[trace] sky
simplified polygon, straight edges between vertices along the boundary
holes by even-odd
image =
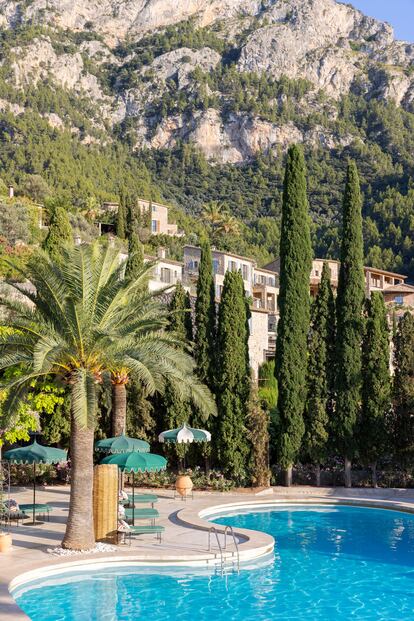
[[[412,42],[414,42],[414,0],[348,0],[348,2],[366,14],[376,18],[390,23],[394,27],[396,38]]]

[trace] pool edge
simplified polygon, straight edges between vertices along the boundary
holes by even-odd
[[[217,554],[193,555],[184,555],[175,558],[169,557],[150,558],[143,554],[129,555],[117,553],[115,557],[95,554],[83,559],[61,559],[52,565],[44,563],[27,571],[21,572],[14,576],[7,585],[0,584],[0,607],[5,606],[9,616],[17,621],[30,620],[28,616],[22,611],[13,597],[12,592],[25,584],[43,578],[75,571],[76,567],[83,568],[112,567],[129,565],[159,567],[188,567],[213,566],[219,564],[220,560]],[[247,509],[265,509],[293,505],[304,505],[349,506],[385,509],[406,513],[414,514],[414,504],[396,500],[341,497],[329,498],[322,496],[303,497],[287,495],[270,500],[245,500],[208,505],[204,508],[195,510],[190,507],[186,507],[178,511],[176,518],[183,526],[206,531],[211,528],[211,523],[206,518],[211,519],[223,512]],[[235,534],[247,540],[241,544],[240,557],[241,562],[258,559],[272,552],[275,544],[273,537],[260,531],[237,528]],[[214,525],[219,532],[224,532],[224,526]]]

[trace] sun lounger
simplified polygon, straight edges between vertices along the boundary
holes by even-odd
[[[35,505],[31,504],[23,504],[19,505],[20,510],[29,515],[33,515],[33,514],[42,516],[45,519],[47,516],[47,520],[50,521],[50,513],[52,509],[51,505],[45,504],[40,504],[36,503]]]
[[[125,535],[125,540],[128,539],[129,541],[129,545],[131,545],[131,541],[133,536],[141,535],[146,534],[155,534],[160,543],[162,539],[162,535],[165,531],[165,527],[161,525],[150,525],[144,526],[146,525],[138,526],[130,526],[130,529],[127,531],[122,531],[122,535]]]
[[[30,517],[25,512],[20,509],[16,511],[9,510],[9,508],[1,504],[0,509],[0,523],[4,522],[5,524],[9,522],[16,522],[18,527],[19,522]]]
[[[119,502],[125,506],[132,506],[133,498],[135,502],[135,505],[140,504],[147,504],[145,503],[151,504],[151,507],[154,508],[154,504],[158,501],[158,497],[154,494],[148,494],[142,493],[144,494],[135,494],[134,498],[132,494],[128,494],[128,499],[129,500],[125,499]]]
[[[133,519],[137,520],[148,519],[152,520],[153,525],[154,524],[154,520],[159,517],[159,513],[156,509],[148,508],[141,509],[125,508],[125,517],[128,522]]]

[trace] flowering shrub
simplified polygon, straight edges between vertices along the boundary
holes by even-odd
[[[195,490],[203,490],[226,491],[233,489],[236,485],[233,481],[226,479],[220,471],[212,470],[207,474],[199,467],[192,468],[181,470],[179,474],[190,476],[193,482]],[[163,471],[158,473],[151,473],[136,475],[135,478],[136,485],[144,487],[161,488],[173,488],[177,477],[177,473],[170,471]],[[132,483],[132,475],[126,475],[126,482]]]
[[[64,464],[52,465],[44,465],[40,464],[36,465],[36,483],[40,485],[50,485],[59,482],[69,482],[69,468],[67,463]],[[10,469],[11,485],[16,486],[31,486],[33,483],[33,466],[24,464],[11,464]]]

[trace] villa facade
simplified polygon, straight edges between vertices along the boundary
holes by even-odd
[[[142,199],[138,199],[138,204],[141,214],[149,214],[149,221],[151,235],[161,235],[161,234],[180,237],[184,234],[179,231],[176,224],[169,223],[169,210],[168,206],[155,202]]]
[[[397,273],[370,267],[364,267],[366,296],[370,297],[371,293],[375,291],[379,291],[383,293],[386,304],[398,306],[414,307],[414,287],[410,285],[406,284],[407,277]],[[332,287],[335,291],[338,286],[340,263],[339,261],[328,259],[313,259],[310,277],[310,293],[314,297],[317,293],[321,279],[324,264],[327,263],[329,267]],[[280,259],[276,259],[264,267],[269,270],[279,275],[280,267]]]
[[[263,362],[274,355],[276,338],[278,283],[278,275],[266,269],[258,268],[256,262],[252,259],[223,251],[212,249],[212,256],[216,301],[220,302],[226,271],[241,271],[246,295],[251,301],[251,316],[249,322],[249,351],[250,363],[254,376],[257,377],[258,369]],[[191,293],[195,294],[196,286],[201,255],[201,251],[199,247],[187,245],[184,249],[184,285],[189,288]]]
[[[242,276],[246,295],[251,301],[249,348],[250,363],[255,378],[261,364],[275,355],[278,307],[280,259],[276,259],[259,269],[254,259],[212,248],[212,256],[216,302],[220,302],[226,271],[240,272]],[[167,293],[172,291],[177,283],[181,282],[190,295],[195,298],[201,254],[201,248],[191,245],[184,245],[182,262],[168,258],[163,247],[158,248],[157,256],[146,256],[146,260],[153,261],[155,265],[152,278],[149,284],[151,290],[166,289]],[[374,290],[383,292],[385,302],[397,316],[403,314],[407,309],[414,309],[414,286],[406,284],[406,276],[396,273],[365,266],[365,290],[368,298]],[[173,236],[182,236],[176,225],[168,223],[168,206],[139,199],[141,213],[151,213],[151,234],[156,235],[163,234]],[[332,287],[336,290],[338,285],[340,262],[329,259],[313,259],[310,277],[310,294],[314,297],[318,291],[324,264],[329,263]]]

